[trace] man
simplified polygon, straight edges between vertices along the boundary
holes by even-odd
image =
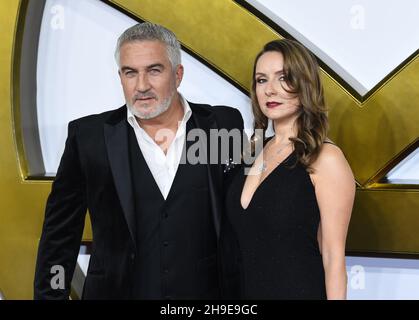
[[[39,247],[34,286],[36,299],[67,299],[78,253],[87,209],[90,214],[93,236],[92,253],[83,292],[84,299],[216,299],[230,292],[230,283],[234,283],[234,267],[223,262],[221,252],[228,253],[224,246],[220,246],[219,235],[224,222],[222,196],[232,166],[220,163],[212,164],[183,162],[181,158],[196,142],[186,139],[190,131],[199,129],[208,136],[211,129],[243,129],[243,122],[239,112],[232,108],[193,104],[185,100],[177,91],[183,76],[179,43],[172,32],[159,25],[144,23],[133,26],[125,31],[118,40],[116,54],[126,105],[116,110],[86,117],[70,122],[65,150],[47,204],[44,224]],[[65,271],[65,287],[56,289],[51,286],[54,266],[62,266]],[[210,150],[209,139],[201,150]]]

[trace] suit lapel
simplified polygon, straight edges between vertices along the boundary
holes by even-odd
[[[123,210],[133,242],[134,246],[136,246],[135,217],[135,213],[133,193],[132,176],[130,165],[128,147],[128,123],[126,120],[126,109],[122,110],[122,108],[118,110],[121,114],[117,113],[116,121],[109,121],[104,124],[104,130],[105,142],[109,161],[118,196]]]
[[[192,114],[197,128],[201,129],[205,132],[207,139],[207,145],[203,146],[202,150],[206,150],[207,168],[212,212],[215,230],[217,235],[218,240],[220,232],[221,208],[222,210],[220,196],[222,189],[222,167],[218,164],[210,164],[210,129],[218,129],[217,123],[213,113],[192,103],[189,102],[192,110]]]
[[[130,167],[128,143],[128,123],[126,120],[126,107],[121,107],[104,125],[104,134],[106,147],[110,165],[117,192],[133,242],[136,247],[136,232],[134,199],[132,179],[132,173]],[[220,233],[220,225],[222,206],[220,197],[222,189],[222,182],[223,176],[221,164],[209,164],[210,154],[210,146],[209,141],[211,129],[219,129],[214,114],[207,109],[189,102],[193,112],[191,113],[197,127],[201,129],[206,133],[207,139],[207,145],[203,146],[203,150],[207,150],[207,168],[212,212],[215,230],[218,238]]]

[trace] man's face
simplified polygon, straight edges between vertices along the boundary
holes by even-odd
[[[174,70],[169,60],[165,44],[159,41],[136,41],[123,44],[120,50],[120,66],[119,73],[127,105],[135,116],[140,119],[152,119],[157,117],[166,111],[171,105],[174,97],[183,77],[183,67],[179,64]]]

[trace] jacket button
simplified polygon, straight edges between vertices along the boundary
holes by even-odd
[[[168,241],[164,241],[163,244],[166,248],[169,244],[169,242]]]
[[[135,253],[131,253],[130,257],[133,261],[135,258]]]

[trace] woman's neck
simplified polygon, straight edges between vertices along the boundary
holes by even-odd
[[[289,138],[298,136],[297,135],[296,118],[292,119],[292,121],[284,121],[274,120],[273,123],[273,127],[275,134],[275,135],[272,142],[275,144],[283,144],[289,142]]]

